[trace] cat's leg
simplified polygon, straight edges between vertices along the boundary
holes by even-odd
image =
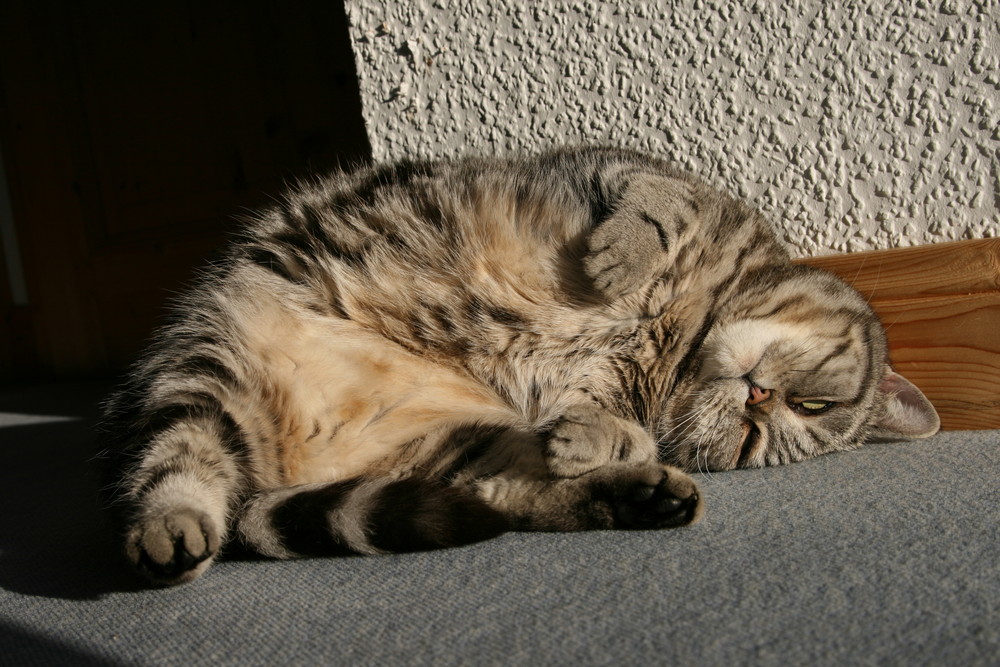
[[[132,564],[154,581],[170,585],[195,579],[211,564],[226,536],[228,515],[242,482],[242,474],[236,461],[242,441],[239,427],[221,407],[208,397],[186,397],[185,401],[163,406],[146,416],[147,431],[143,457],[127,474],[122,484],[120,504],[126,515],[125,552]]]
[[[476,482],[475,486],[484,499],[507,516],[515,527],[536,530],[578,530],[612,528],[666,528],[686,525],[697,520],[702,512],[702,502],[694,481],[680,469],[657,462],[655,442],[638,424],[612,414],[593,400],[573,405],[563,413],[544,437],[544,446],[537,462],[528,448],[517,463],[498,475]]]
[[[698,222],[698,210],[690,183],[680,179],[640,172],[629,175],[625,183],[619,186],[621,191],[612,210],[604,218],[597,220],[587,240],[587,253],[583,261],[585,271],[599,291],[608,299],[614,299],[636,291],[668,270],[673,261],[680,235],[687,229]]]
[[[533,476],[503,475],[477,482],[476,487],[482,498],[505,516],[515,529],[570,531],[598,529],[652,529],[680,527],[697,521],[702,512],[703,503],[693,480],[679,469],[654,461],[610,463],[578,477],[545,479]]]
[[[335,482],[297,485],[261,491],[254,495],[238,513],[237,528],[243,541],[263,555],[279,558],[416,551],[465,545],[494,537],[511,528],[507,519],[467,488],[452,486],[440,480],[423,477],[392,478],[388,477],[361,477]]]

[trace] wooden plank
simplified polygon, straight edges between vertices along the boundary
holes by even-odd
[[[867,298],[887,329],[891,359],[896,369],[922,389],[938,410],[945,430],[1000,428],[1000,239],[979,239],[926,246],[804,259],[798,261],[832,271],[851,283]]]
[[[972,294],[958,298],[952,295],[873,302],[873,306],[888,328],[891,358],[896,369],[920,387],[936,406],[942,419],[943,427],[950,430],[1000,428],[1000,336],[1000,292]]]
[[[800,261],[837,273],[871,299],[908,298],[946,294],[962,294],[978,292],[1000,291],[1000,238],[971,240],[887,250],[883,250],[809,258]]]

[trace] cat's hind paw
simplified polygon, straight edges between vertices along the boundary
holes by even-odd
[[[207,568],[220,548],[220,535],[214,521],[205,513],[191,509],[177,509],[165,514],[144,518],[134,523],[126,535],[126,555],[136,568],[154,582],[171,585],[193,580]]]
[[[672,528],[692,524],[700,518],[703,508],[703,502],[696,486],[689,476],[677,469],[669,466],[659,466],[642,477],[625,480],[613,486],[611,503],[614,511],[615,527],[627,529],[649,529]]]

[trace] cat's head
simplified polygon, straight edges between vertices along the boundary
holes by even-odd
[[[801,265],[758,272],[742,285],[739,293],[711,326],[686,375],[668,401],[659,429],[663,459],[688,470],[721,470],[788,463],[833,451],[850,449],[870,440],[899,440],[927,437],[939,430],[939,417],[922,392],[888,365],[885,332],[864,298],[833,275]]]

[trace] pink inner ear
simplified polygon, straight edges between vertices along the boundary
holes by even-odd
[[[889,368],[879,387],[880,391],[888,396],[885,414],[878,426],[888,435],[895,435],[906,438],[918,438],[927,437],[936,433],[940,426],[940,421],[935,409],[919,389],[905,378]]]
[[[905,404],[910,404],[916,401],[916,394],[919,394],[920,398],[925,400],[921,392],[914,385],[897,373],[890,369],[886,374],[880,384],[880,391],[891,396],[895,396]]]

